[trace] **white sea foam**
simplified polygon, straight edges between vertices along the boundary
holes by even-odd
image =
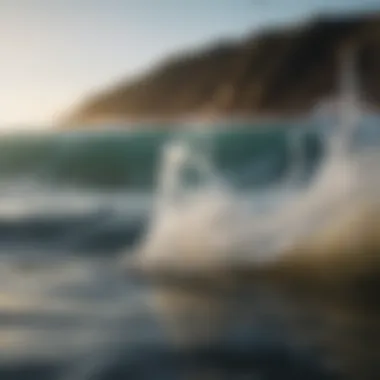
[[[254,194],[244,197],[229,186],[227,181],[218,174],[205,148],[201,149],[185,139],[170,144],[164,150],[156,212],[147,235],[137,253],[138,264],[145,268],[168,267],[175,269],[199,269],[207,265],[213,266],[239,262],[257,265],[267,263],[277,259],[281,254],[298,246],[335,223],[342,223],[342,214],[348,210],[361,208],[363,204],[367,205],[378,202],[379,177],[378,165],[380,161],[380,155],[375,151],[368,151],[364,148],[354,149],[355,133],[360,124],[360,116],[353,91],[355,91],[352,62],[346,58],[348,65],[344,66],[342,103],[339,126],[332,126],[333,133],[325,134],[326,152],[317,172],[305,188],[293,189],[289,196],[288,186],[278,187],[271,189],[272,206],[262,210],[261,206],[264,198]],[[189,185],[185,173],[190,169],[197,179],[197,187]]]

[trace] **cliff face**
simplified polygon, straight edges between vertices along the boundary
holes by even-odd
[[[117,119],[133,120],[182,118],[190,115],[199,117],[206,116],[290,115],[307,112],[321,99],[334,94],[337,90],[337,79],[339,75],[338,52],[348,44],[354,43],[357,49],[357,73],[360,79],[365,100],[375,106],[380,105],[380,14],[373,14],[338,19],[321,17],[301,26],[279,30],[267,31],[240,41],[221,44],[200,52],[196,52],[170,59],[154,69],[144,77],[138,79],[133,82],[125,83],[92,97],[74,112],[70,118],[71,122]]]

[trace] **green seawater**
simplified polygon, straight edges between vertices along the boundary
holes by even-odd
[[[221,129],[204,129],[200,132],[192,129],[182,132],[171,132],[154,129],[139,131],[131,131],[120,129],[90,131],[61,131],[9,134],[0,137],[0,181],[33,181],[41,185],[108,190],[139,190],[152,191],[157,181],[159,163],[164,147],[171,141],[178,139],[185,140],[196,146],[207,141],[210,156],[220,174],[229,177],[239,186],[266,185],[285,175],[294,160],[290,139],[291,135],[305,129],[301,136],[302,152],[306,171],[310,170],[324,152],[319,134],[314,131],[307,131],[305,126],[289,125],[238,127],[232,125]]]

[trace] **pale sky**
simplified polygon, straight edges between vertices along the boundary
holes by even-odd
[[[375,8],[379,1],[363,0],[0,0],[0,126],[8,126],[12,124],[38,125],[51,123],[55,116],[95,90],[100,90],[149,67],[168,54],[207,43],[222,37],[238,37],[262,26],[295,20],[317,11]]]

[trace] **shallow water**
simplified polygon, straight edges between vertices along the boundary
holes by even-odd
[[[160,188],[159,158],[166,135],[133,134],[126,132],[39,135],[29,141],[21,136],[8,136],[4,143],[9,149],[0,153],[0,170],[3,174],[0,195],[0,379],[57,379],[62,380],[113,379],[377,379],[380,374],[380,338],[379,309],[375,294],[379,284],[376,266],[370,274],[366,256],[354,256],[353,267],[362,269],[364,276],[354,271],[348,280],[322,281],[313,260],[302,264],[301,276],[294,276],[295,266],[285,270],[252,265],[258,257],[266,259],[258,247],[286,247],[284,233],[298,241],[300,231],[310,231],[310,216],[337,215],[331,206],[346,205],[347,198],[342,197],[341,166],[326,173],[339,184],[327,188],[335,191],[315,202],[312,209],[299,207],[301,203],[307,205],[317,192],[310,192],[310,181],[324,156],[320,138],[311,131],[306,143],[289,150],[287,130],[263,132],[226,131],[207,136],[191,133],[182,138],[197,146],[199,141],[213,144],[218,187],[209,178],[189,176],[183,193],[174,188]],[[161,263],[174,246],[173,231],[198,240],[200,252],[190,252],[194,260],[212,253],[202,249],[206,246],[213,250],[215,241],[225,243],[229,253],[228,270],[214,266],[190,273],[128,271],[122,264],[124,258],[132,257],[150,242]],[[355,191],[378,189],[377,152],[373,163],[361,160],[361,179],[363,185]],[[177,228],[154,236],[162,237],[160,250],[150,234],[154,226],[161,223],[162,211]],[[338,280],[342,261],[323,263],[321,273],[332,272]],[[236,259],[240,253],[242,240],[249,247],[250,265]],[[375,138],[357,139],[361,144],[376,152]],[[288,205],[297,207],[272,223],[276,210],[292,210]],[[276,250],[269,263],[283,263]],[[181,210],[166,208],[174,200],[181,205]],[[186,259],[180,249],[190,246],[178,244],[180,262]],[[255,240],[259,234],[252,227],[267,234],[263,240]],[[154,183],[159,187],[159,203],[153,188]],[[315,223],[319,226],[325,219],[318,216]],[[294,226],[284,216],[292,214]],[[210,168],[203,162],[205,173],[210,173]],[[228,215],[226,224],[218,217]],[[228,197],[220,190],[228,187]],[[199,217],[193,220],[192,208]],[[302,227],[295,223],[307,220]]]
[[[328,289],[321,291],[295,288],[287,282],[272,282],[247,277],[232,281],[227,277],[220,277],[148,281],[140,278],[127,278],[106,259],[56,259],[52,261],[45,258],[28,264],[19,261],[2,259],[2,284],[0,321],[2,342],[0,351],[2,379],[122,379],[126,378],[147,379],[185,379],[189,378],[222,379],[258,378],[267,379],[328,379],[332,378],[375,379],[379,373],[379,346],[380,330],[378,301],[373,289],[355,296],[345,291],[334,294]]]

